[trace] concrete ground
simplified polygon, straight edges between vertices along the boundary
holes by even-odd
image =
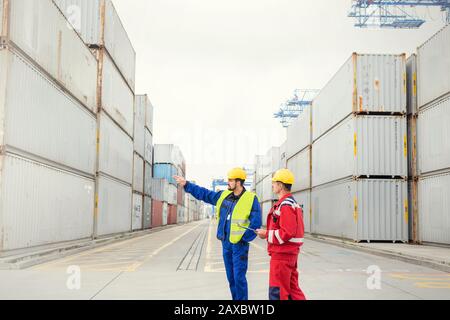
[[[207,220],[169,229],[97,248],[23,270],[0,271],[0,299],[125,299],[184,300],[213,300],[230,299],[221,253],[221,246],[215,237],[215,226]],[[355,299],[359,300],[374,299],[450,299],[450,274],[425,267],[375,255],[340,247],[311,239],[307,239],[302,249],[302,253],[299,259],[300,275],[300,285],[309,299]],[[258,238],[251,246],[248,277],[250,300],[266,300],[268,295],[268,281],[269,259],[266,253],[266,243]]]

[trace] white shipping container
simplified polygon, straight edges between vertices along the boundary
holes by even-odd
[[[145,106],[139,102],[138,96],[135,97],[134,121],[134,149],[141,157],[145,158]]]
[[[144,193],[144,161],[140,156],[135,153],[134,156],[133,178],[133,191],[138,191],[136,192]]]
[[[262,216],[262,224],[263,226],[267,226],[267,219],[271,209],[272,209],[273,205],[273,202],[271,201],[267,201],[269,202],[264,202],[261,204]]]
[[[4,251],[27,248],[43,245],[92,237],[93,233],[94,191],[95,186],[93,180],[19,157],[7,154],[2,156],[0,208],[0,252]]]
[[[111,0],[53,0],[86,44],[98,47],[104,46],[108,51],[132,90],[134,91],[135,87],[136,53]]]
[[[282,145],[280,147],[280,169],[283,168],[287,168],[287,141]]]
[[[107,53],[103,50],[97,51],[101,73],[101,88],[99,89],[101,92],[101,108],[107,112],[120,126],[126,132],[132,137],[134,133],[134,94],[127,85],[120,73]]]
[[[257,155],[255,158],[255,184],[259,183],[264,177],[263,174],[263,162],[264,156],[260,155]]]
[[[417,156],[417,116],[409,115],[407,119],[408,141],[408,177],[414,177],[418,175]]]
[[[418,99],[419,107],[423,107],[435,100],[450,92],[450,25],[447,25],[421,46],[418,49]]]
[[[406,62],[405,55],[368,55],[354,54],[321,91],[314,100],[312,109],[313,126],[313,142],[317,139],[353,112],[383,112],[406,113]]]
[[[303,213],[303,217],[304,227],[305,233],[311,233],[311,202],[310,204],[311,198],[311,190],[305,190],[305,191],[293,193],[294,198],[300,206],[302,209]]]
[[[163,179],[152,179],[151,191],[151,195],[152,199],[158,201],[165,202],[172,205],[176,205],[177,203],[177,187],[169,183],[167,180]]]
[[[439,170],[450,168],[450,95],[426,108],[422,108],[419,113],[418,122],[418,131],[417,144],[418,154],[419,174],[423,174]]]
[[[282,168],[281,163],[280,147],[273,147],[269,149],[269,150],[266,154],[263,159],[262,166],[262,174],[265,179],[268,175],[272,175],[275,172]]]
[[[417,54],[412,54],[407,60],[406,64],[407,80],[407,114],[417,114],[419,109],[418,107],[417,90]]]
[[[125,134],[104,112],[99,114],[100,127],[99,128],[100,143],[99,148],[99,171],[106,174],[123,181],[131,185],[133,177],[133,142],[130,137]]]
[[[144,111],[144,124],[147,129],[152,133],[153,133],[154,113],[154,109],[148,97],[148,95],[137,95],[136,98],[136,103],[139,104]]]
[[[1,145],[5,145],[7,150],[12,147],[17,152],[28,153],[62,165],[91,175],[95,175],[96,120],[94,116],[78,102],[59,88],[41,72],[14,50],[0,50],[0,116],[3,120],[0,129]]]
[[[143,228],[146,229],[150,229],[151,227],[151,221],[152,203],[152,199],[148,196],[144,196],[144,200],[143,223]]]
[[[450,244],[450,203],[449,199],[450,191],[450,172],[426,177],[420,177],[419,182],[418,202],[419,208],[419,234],[421,242],[428,242],[444,244]]]
[[[156,164],[161,163],[172,164],[177,167],[181,168],[185,162],[183,155],[179,147],[175,145],[169,144],[154,144],[154,163]]]
[[[101,236],[132,231],[131,230],[132,222],[131,216],[132,208],[132,187],[117,181],[101,175],[97,178],[98,188],[98,201],[97,224],[97,236]]]
[[[151,193],[152,191],[152,167],[149,163],[145,162],[144,175],[144,193],[149,196],[153,193]]]
[[[58,9],[51,0],[32,1],[26,0],[16,0],[6,2],[9,6],[9,15],[4,16],[3,24],[8,23],[8,28],[3,28],[3,36],[7,37],[33,60],[69,91],[91,111],[96,112],[97,60],[75,32],[67,26],[67,22]]]
[[[292,192],[296,192],[311,188],[311,149],[309,146],[308,148],[299,153],[288,160],[287,164],[287,168],[294,174],[295,179],[295,183],[292,187]]]
[[[312,151],[312,187],[351,176],[374,176],[407,177],[407,125],[405,116],[351,116],[313,143]]]
[[[165,226],[168,224],[168,205],[165,201],[163,204],[162,221],[162,225]]]
[[[359,180],[343,180],[312,189],[312,233],[360,241],[408,241],[408,200],[407,181],[403,180],[363,179]]]
[[[311,106],[307,106],[297,119],[295,119],[291,125],[287,130],[287,158],[289,159],[307,147],[312,144],[311,137],[312,132],[311,123],[312,120],[311,115]]]
[[[153,146],[153,137],[149,130],[145,129],[145,138],[144,136],[145,146],[144,155],[145,161],[149,162],[149,163],[153,164],[154,149]]]
[[[132,231],[141,230],[143,229],[143,196],[139,194],[133,193],[132,216]]]
[[[260,197],[260,201],[262,202],[271,201],[278,198],[276,196],[273,192],[272,185],[272,175],[270,175],[265,178],[264,179],[260,184],[262,184],[262,194]]]

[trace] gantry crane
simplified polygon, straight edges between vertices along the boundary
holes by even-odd
[[[320,90],[308,89],[296,89],[294,92],[294,97],[282,104],[279,111],[274,114],[274,118],[280,119],[280,121],[284,128],[289,127],[293,120],[299,116],[307,106],[311,105],[313,100],[319,91]]]
[[[351,9],[348,16],[356,19],[355,26],[361,28],[377,27],[380,28],[407,29],[416,29],[421,27],[426,21],[418,16],[414,9],[417,7],[439,7],[445,15],[444,19],[446,23],[450,23],[450,0],[418,0],[414,1],[408,0],[353,0]]]

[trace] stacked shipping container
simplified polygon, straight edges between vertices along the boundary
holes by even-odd
[[[421,46],[417,49],[417,54],[410,57],[410,66],[408,74],[412,88],[409,92],[410,138],[413,150],[410,154],[410,183],[412,207],[411,231],[413,240],[417,242],[426,242],[446,244],[450,244],[450,205],[448,198],[450,191],[450,54],[450,25],[447,25]]]
[[[0,49],[0,75],[2,79],[0,87],[1,142],[0,251],[4,251],[34,247],[47,244],[93,237],[94,192],[96,119],[94,114],[96,103],[96,81],[97,61],[75,32],[67,28],[66,21],[52,1],[36,1],[18,0],[1,2],[2,16],[2,45]],[[28,30],[33,30],[32,36]]]
[[[185,177],[185,161],[180,149],[176,145],[160,144],[156,144],[154,151],[154,161],[152,185],[152,195],[153,201],[157,201],[163,203],[156,206],[159,211],[154,213],[154,215],[165,215],[167,211],[167,218],[157,220],[164,224],[175,224],[184,222],[183,218],[181,222],[178,218],[185,206],[184,200],[185,198],[183,189],[177,186],[176,182],[173,178],[174,174]],[[167,210],[165,209],[167,205]]]
[[[261,203],[263,225],[266,224],[268,214],[273,205],[275,200],[277,199],[275,194],[273,194],[272,187],[272,178],[274,173],[281,168],[286,167],[284,166],[286,155],[286,146],[284,145],[280,147],[271,147],[265,155],[256,157],[254,180],[254,189]]]
[[[406,110],[406,63],[404,55],[366,55],[354,54],[350,58],[313,101],[312,108],[312,180],[311,207],[312,212],[311,231],[314,233],[347,238],[357,241],[408,241],[408,206],[406,176],[407,178],[407,147]]]

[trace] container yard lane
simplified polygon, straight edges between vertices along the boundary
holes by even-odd
[[[215,236],[215,221],[204,220],[199,222],[172,227],[140,237],[104,246],[33,267],[25,270],[0,271],[0,299],[145,299],[164,300],[168,299],[183,300],[226,300],[230,298],[221,251],[221,245]],[[306,240],[299,262],[300,270],[300,285],[309,299],[450,299],[450,274],[427,268],[340,247],[312,240]],[[264,241],[258,239],[251,245],[248,276],[250,299],[267,299],[269,262]]]

